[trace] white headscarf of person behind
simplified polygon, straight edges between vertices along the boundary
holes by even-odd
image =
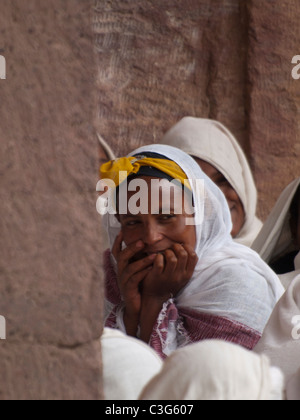
[[[278,257],[287,254],[295,249],[290,226],[290,209],[294,198],[300,185],[300,177],[287,186],[288,187],[282,193],[258,236],[252,246],[252,249],[257,252],[266,263],[269,264]],[[299,253],[295,260],[295,271],[287,274],[279,276],[285,288],[287,288],[291,281],[300,274],[300,255]]]
[[[288,385],[287,395],[288,399],[295,399],[295,388],[299,392],[298,397],[300,400],[300,375],[296,373],[300,370],[300,275],[294,279],[286,292],[278,303],[269,321],[262,337],[255,349],[256,353],[268,355],[273,365],[278,366],[284,374]],[[294,374],[297,376],[293,378]]]
[[[243,245],[250,247],[260,231],[262,227],[262,222],[256,217],[257,203],[257,191],[251,170],[249,164],[243,151],[237,141],[231,133],[225,126],[218,122],[213,120],[189,117],[186,117],[168,131],[159,143],[179,148],[191,156],[205,161],[215,167],[228,181],[238,195],[243,205],[246,217],[245,223],[238,235],[234,240]]]
[[[189,346],[174,353],[166,360],[161,371],[145,388],[140,396],[140,400],[216,400],[283,400],[283,377],[279,369],[270,367],[269,359],[264,356],[259,356],[238,346],[220,341],[211,340]]]
[[[106,328],[101,339],[102,348],[103,364],[104,393],[106,400],[137,400],[143,388],[160,370],[162,366],[162,361],[151,348],[139,340],[129,337],[118,331]]]

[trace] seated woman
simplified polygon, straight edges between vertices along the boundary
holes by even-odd
[[[258,236],[253,245],[253,249],[258,252],[264,261],[269,264],[274,271],[278,274],[285,288],[286,288],[296,276],[300,274],[300,178],[294,181],[284,190]]]
[[[251,170],[245,155],[237,141],[229,131],[220,123],[216,121],[205,119],[186,117],[171,129],[162,139],[160,143],[176,147],[194,157],[207,176],[211,178],[224,194],[227,200],[231,213],[233,228],[231,233],[235,241],[246,246],[250,247],[260,231],[262,227],[262,222],[256,217],[257,201],[257,192]]]
[[[119,329],[150,344],[161,357],[166,357],[178,348],[193,342],[215,338],[235,343],[250,349],[256,345],[276,303],[284,291],[275,273],[251,250],[233,242],[231,235],[232,226],[230,214],[224,195],[204,173],[193,159],[178,149],[160,145],[152,145],[137,150],[129,157],[110,162],[101,167],[101,178],[115,184],[116,215],[107,213],[104,220],[110,238],[111,248],[105,255],[106,287],[106,326]],[[165,190],[172,183],[171,194],[162,194],[157,189],[158,180]]]

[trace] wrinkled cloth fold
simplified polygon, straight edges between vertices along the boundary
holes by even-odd
[[[268,358],[264,356],[259,356],[238,346],[219,341],[211,340],[189,346],[174,353],[165,361],[161,371],[148,383],[140,396],[140,400],[170,401],[187,400],[193,401],[214,400],[283,400],[283,377],[279,369],[271,368]]]
[[[103,380],[105,400],[137,400],[143,388],[160,370],[162,366],[162,361],[150,347],[140,341],[127,336],[118,331],[105,328],[103,335],[101,339],[103,363]]]
[[[268,355],[273,365],[279,367],[284,374],[287,384],[295,375],[294,384],[297,384],[296,379],[297,373],[300,369],[300,275],[293,280],[286,292],[276,306],[266,327],[262,337],[255,349],[256,353]],[[292,392],[292,386],[290,383],[290,392]]]

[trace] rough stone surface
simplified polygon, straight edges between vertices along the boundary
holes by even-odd
[[[292,56],[299,54],[299,35],[300,6],[298,0],[271,0],[265,1],[221,0],[151,0],[145,1],[131,0],[95,1],[94,30],[96,34],[96,50],[98,58],[98,71],[97,84],[100,93],[98,103],[97,128],[118,154],[126,153],[138,145],[156,142],[173,124],[186,115],[217,119],[224,123],[236,136],[249,157],[259,189],[259,214],[265,218],[283,187],[300,173],[299,162],[300,153],[299,132],[300,82],[291,79]]]
[[[1,141],[0,242],[0,314],[7,319],[7,341],[0,341],[0,399],[96,399],[102,396],[100,335],[102,330],[102,288],[101,257],[103,236],[95,206],[98,163],[106,158],[102,150],[98,153],[94,126],[118,154],[126,153],[137,146],[157,141],[172,125],[185,115],[214,118],[226,124],[236,136],[247,153],[254,171],[260,194],[260,214],[265,217],[284,185],[300,174],[299,112],[300,106],[300,82],[292,79],[292,57],[299,54],[300,9],[299,0],[93,0],[0,0],[0,54],[4,54],[7,62],[7,81],[0,80],[0,137]]]
[[[244,97],[245,93],[245,61],[246,49],[244,20],[245,8],[237,0],[188,0],[183,3],[181,0],[151,0],[147,1],[125,0],[105,1],[97,0],[93,25],[96,36],[96,50],[98,54],[98,83],[101,93],[98,109],[98,127],[105,138],[115,145],[116,151],[120,153],[138,145],[155,141],[174,123],[187,114],[196,115],[219,119],[228,124],[240,138],[242,143],[246,142]]]
[[[96,212],[96,187],[98,162],[97,141],[93,128],[95,105],[94,85],[95,71],[93,48],[93,35],[91,30],[92,2],[79,0],[13,1],[0,0],[0,45],[7,62],[7,80],[0,80],[0,128],[1,148],[0,171],[1,178],[0,259],[0,313],[7,320],[7,340],[0,342],[0,399],[96,399],[101,397],[101,352],[99,339],[102,329],[102,303],[101,242],[100,220]]]
[[[298,0],[266,1],[252,0],[249,4],[249,55],[248,60],[249,94],[249,133],[252,162],[260,194],[260,206],[265,216],[284,187],[295,178],[300,176],[300,81],[292,78],[291,73],[294,66],[291,63],[293,57],[300,54],[300,4]]]

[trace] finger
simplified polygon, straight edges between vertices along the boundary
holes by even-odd
[[[125,249],[120,252],[119,252],[117,260],[118,264],[118,267],[119,271],[123,271],[129,264],[129,261],[138,253],[145,247],[145,245],[141,240],[137,242],[130,245]]]
[[[128,292],[135,290],[139,287],[140,284],[145,278],[149,273],[149,266],[148,268],[136,274],[130,278],[127,284],[127,286],[126,288]]]
[[[153,275],[159,277],[157,276],[161,276],[164,271],[165,266],[164,255],[160,254],[159,253],[156,257],[156,258],[153,265]]]
[[[177,268],[176,266],[177,271],[185,272],[187,266],[189,255],[188,253],[183,246],[179,244],[175,244],[172,249],[176,256],[177,260]]]
[[[157,256],[157,254],[154,254],[128,265],[124,270],[123,275],[128,279],[133,276],[149,267],[152,267]]]
[[[186,245],[184,245],[184,247],[188,254],[188,260],[186,268],[186,273],[187,277],[191,278],[192,277],[199,259],[193,247]]]
[[[175,271],[177,267],[178,261],[178,260],[173,250],[166,250],[164,254],[166,260],[164,274],[167,276],[172,275]]]
[[[119,254],[120,253],[122,249],[123,235],[122,231],[121,230],[117,237],[114,243],[112,250],[112,254],[117,261]]]

